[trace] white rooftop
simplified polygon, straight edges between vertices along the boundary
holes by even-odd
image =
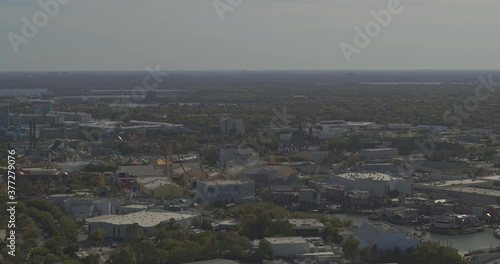
[[[182,212],[184,213],[174,212],[166,212],[146,211],[142,211],[124,215],[104,215],[85,219],[87,223],[107,223],[117,225],[130,225],[136,223],[143,227],[153,227],[163,222],[171,219],[175,219],[176,221],[197,216],[198,214]]]
[[[144,187],[150,190],[152,190],[160,187],[164,185],[172,185],[177,186],[177,185],[173,183],[168,179],[157,179],[157,180],[150,182],[144,185]]]
[[[385,151],[396,150],[396,148],[372,148],[368,149],[360,149],[363,151],[368,152],[372,152]]]
[[[469,185],[476,184],[485,183],[486,181],[470,179],[465,179],[461,180],[453,180],[436,182],[420,183],[420,185],[425,186],[429,186],[444,187],[462,185]]]
[[[250,183],[253,181],[246,179],[233,179],[229,180],[199,180],[201,181],[208,185],[228,185],[241,184],[245,184]]]
[[[293,225],[293,229],[303,229],[320,228],[324,228],[325,226],[324,224],[319,221],[315,219],[288,219],[289,222]]]
[[[270,244],[274,245],[279,244],[298,244],[309,243],[302,237],[268,237],[263,239],[267,240]]]
[[[394,177],[390,175],[383,173],[345,173],[343,174],[339,174],[335,176],[353,180],[364,179],[369,179],[383,181],[398,180],[399,178]]]

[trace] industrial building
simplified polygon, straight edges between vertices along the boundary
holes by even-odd
[[[197,186],[196,197],[205,203],[213,205],[215,203],[220,201],[227,202],[231,202],[250,201],[255,200],[255,185],[253,181],[246,179],[241,180],[197,180]]]
[[[382,222],[364,222],[354,233],[354,238],[360,241],[359,248],[369,247],[370,248],[375,247],[382,250],[393,250],[397,247],[403,251],[416,246],[420,241],[418,238],[409,237],[406,231],[399,230],[399,229],[389,224]]]
[[[317,207],[321,206],[323,202],[322,195],[323,191],[319,189],[307,188],[303,188],[299,190],[299,202],[302,206],[311,207]]]
[[[408,196],[413,196],[413,179],[409,178],[400,178],[382,173],[349,173],[337,174],[332,170],[329,171],[329,182],[332,184],[344,185],[347,189],[368,190],[375,194],[388,195],[391,190],[398,190],[400,194]]]
[[[241,134],[245,133],[245,124],[243,120],[239,119],[224,118],[220,122],[221,133],[224,135],[231,134]]]
[[[121,239],[126,237],[126,230],[129,225],[138,224],[142,229],[144,236],[151,237],[155,235],[156,227],[159,224],[173,219],[178,223],[184,226],[189,226],[193,220],[199,218],[198,214],[182,212],[148,211],[139,212],[123,215],[105,215],[85,219],[89,226],[89,233],[97,229],[103,229],[105,233],[105,238],[117,238]]]
[[[138,177],[136,178],[144,177],[161,177],[165,175],[165,173],[163,169],[163,167],[160,167],[152,165],[137,165],[133,166],[119,166],[116,172],[117,177],[122,178]]]
[[[219,165],[224,166],[233,166],[247,164],[253,162],[257,163],[259,158],[259,154],[253,149],[245,146],[227,145],[220,149]]]
[[[295,230],[295,231],[298,236],[307,237],[312,237],[319,236],[321,235],[321,231],[325,228],[325,225],[319,221],[315,219],[288,219],[289,223],[292,225],[292,229]]]
[[[449,198],[454,199],[458,202],[463,204],[472,205],[495,205],[500,203],[500,190],[496,189],[497,188],[475,186],[459,185],[444,186],[440,185],[430,185],[419,184],[415,189],[423,191],[433,195],[433,197],[437,199],[442,198]],[[479,180],[477,184],[480,184]]]
[[[184,193],[184,189],[178,185],[174,183],[169,179],[165,177],[144,177],[137,179],[139,190],[148,196],[159,199],[161,198],[166,199],[172,199],[179,198],[183,197]]]
[[[295,256],[301,254],[309,253],[310,245],[308,241],[301,237],[272,237],[268,238],[263,238],[271,244],[272,251],[273,253],[273,257],[284,257]]]
[[[398,156],[398,149],[396,148],[376,148],[374,149],[361,149],[359,153],[360,156],[369,161],[386,160],[391,160],[396,157]]]
[[[240,179],[248,179],[254,181],[256,185],[262,186],[281,185],[285,185],[299,181],[298,180],[298,176],[295,170],[289,166],[279,165],[271,165],[273,166],[259,167],[253,167],[242,170],[239,175]]]
[[[121,204],[120,200],[117,198],[102,199],[82,198],[70,198],[63,201],[63,208],[66,214],[70,215],[77,220],[101,215],[107,215],[116,214],[117,210],[120,208]]]
[[[31,103],[32,110],[32,114],[39,114],[44,115],[49,113],[53,111],[53,107],[54,101],[50,100],[32,100]]]

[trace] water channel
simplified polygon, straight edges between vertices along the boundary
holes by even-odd
[[[424,239],[438,241],[451,244],[454,247],[458,249],[460,253],[465,254],[471,251],[479,249],[484,249],[492,247],[495,248],[500,247],[500,239],[495,238],[493,235],[493,230],[490,228],[486,228],[484,231],[470,234],[464,234],[450,235],[430,233],[428,232]],[[363,222],[368,221],[368,215],[350,214],[333,214],[332,216],[338,217],[343,220],[347,219],[352,220],[353,224],[358,226],[362,224]],[[415,230],[414,226],[408,226],[396,225],[400,229],[411,233],[420,232]]]

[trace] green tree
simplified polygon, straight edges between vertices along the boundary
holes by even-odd
[[[443,244],[439,242],[433,241],[426,241],[419,244],[414,248],[411,254],[411,258],[415,263],[420,264],[460,264],[465,263],[458,250],[448,245]]]
[[[127,242],[133,242],[138,241],[143,237],[142,228],[136,223],[133,224],[126,227],[126,236],[125,238]]]
[[[92,231],[89,236],[89,239],[97,244],[101,244],[104,239],[105,231],[102,229],[96,229]]]
[[[295,231],[293,230],[293,226],[289,221],[285,220],[274,220],[276,221],[271,221],[266,230],[265,235],[266,236],[270,237],[281,236],[291,236],[295,235]]]
[[[344,257],[351,260],[352,261],[354,261],[354,259],[360,252],[359,247],[358,249],[359,243],[359,241],[355,239],[355,238],[351,236],[343,243],[342,244],[342,248],[344,255]]]
[[[127,246],[120,247],[112,251],[110,255],[110,258],[113,263],[128,264],[135,264],[137,263],[136,258],[134,251],[130,245],[125,245]]]
[[[135,244],[134,248],[136,259],[138,264],[150,264],[157,263],[159,260],[158,252],[156,246],[152,240],[148,239],[144,239],[139,242],[140,243]]]
[[[75,242],[77,241],[78,231],[78,226],[73,219],[67,216],[62,216],[59,220],[62,230],[62,232],[66,237],[69,241]]]

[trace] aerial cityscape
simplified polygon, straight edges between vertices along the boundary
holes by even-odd
[[[0,3],[0,87],[0,263],[13,264],[183,264],[341,264],[354,263],[451,264],[500,264],[500,65],[494,54],[498,54],[498,25],[494,23],[500,3],[493,1],[440,0],[436,1],[388,0],[367,2],[342,0],[268,0],[98,1],[42,0],[33,2],[7,0]]]

